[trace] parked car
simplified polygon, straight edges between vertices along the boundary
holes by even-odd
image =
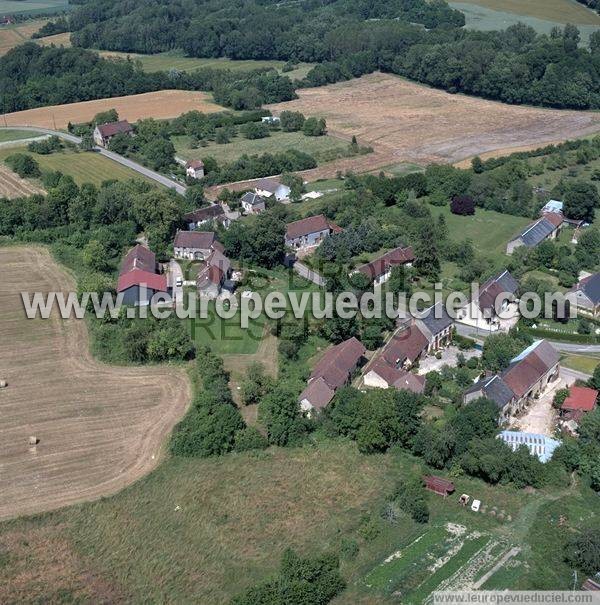
[[[472,511],[477,512],[479,511],[481,503],[481,501],[477,499],[476,499],[472,501],[471,509]]]

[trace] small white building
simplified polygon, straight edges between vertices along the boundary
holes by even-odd
[[[289,199],[291,192],[291,188],[274,179],[263,179],[258,181],[255,188],[255,192],[262,197],[269,198],[274,197],[278,202],[286,201]]]
[[[188,177],[195,179],[200,179],[205,176],[204,165],[201,160],[191,160],[186,163],[186,173]]]
[[[247,192],[240,199],[241,206],[245,214],[258,214],[266,210],[266,199],[257,193]]]

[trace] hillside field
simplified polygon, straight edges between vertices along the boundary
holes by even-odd
[[[0,167],[0,197],[4,197],[10,199],[14,199],[22,197],[26,197],[35,194],[44,193],[44,190],[36,183],[29,180],[23,179],[13,172],[3,163]]]
[[[39,30],[48,20],[30,20],[22,23],[0,27],[0,56],[5,54],[14,47],[24,43],[31,38],[31,35]],[[23,5],[27,3],[19,2],[8,3],[0,0],[0,16],[7,13],[1,7],[6,4],[16,4]]]
[[[454,95],[405,80],[394,75],[375,73],[352,81],[298,91],[299,100],[269,106],[277,114],[284,110],[302,111],[305,115],[326,117],[330,133],[348,139],[353,135],[357,136],[359,144],[372,146],[376,153],[354,159],[347,159],[307,173],[309,180],[333,177],[338,169],[348,169],[357,166],[356,171],[367,171],[404,162],[424,165],[433,162],[453,162],[487,152],[547,143],[586,135],[600,130],[600,115],[593,112],[562,111],[509,105],[462,95]]]
[[[79,320],[60,320],[56,314],[48,320],[26,318],[19,292],[75,291],[73,280],[50,256],[46,250],[34,247],[0,248],[0,263],[3,268],[3,279],[0,288],[0,311],[3,319],[0,346],[0,371],[9,386],[0,392],[0,458],[4,464],[0,476],[0,518],[40,512],[114,493],[147,473],[158,464],[166,436],[184,413],[191,397],[189,381],[184,371],[163,367],[125,368],[102,365],[91,357],[86,324]],[[35,436],[40,442],[32,450],[29,445],[29,436]]]
[[[66,151],[45,155],[28,152],[26,147],[0,149],[0,162],[4,162],[5,158],[14,153],[26,153],[34,157],[42,170],[51,171],[59,171],[65,174],[72,176],[78,185],[88,182],[98,185],[107,180],[120,180],[139,179],[155,184],[157,183],[132,170],[96,153],[90,152],[80,152]]]
[[[0,14],[5,15],[16,15],[25,14],[29,15],[50,13],[68,9],[69,4],[68,0],[0,0]]]
[[[176,117],[187,111],[196,110],[207,113],[223,111],[222,107],[212,102],[206,93],[195,91],[166,90],[127,96],[110,98],[38,108],[4,114],[3,126],[35,126],[57,130],[66,129],[69,122],[78,123],[91,121],[98,113],[112,109],[116,109],[121,119],[126,119],[133,122],[146,118],[166,119]]]

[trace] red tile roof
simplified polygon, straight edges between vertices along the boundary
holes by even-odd
[[[558,354],[551,344],[546,341],[540,341],[530,347],[520,356],[501,374],[504,381],[515,394],[520,398],[524,396],[550,369],[558,363],[559,359]]]
[[[107,138],[123,133],[129,133],[133,131],[132,127],[126,119],[121,121],[115,122],[98,125],[97,127],[100,133],[103,138]]]
[[[316,365],[311,375],[311,379],[323,378],[331,388],[336,389],[344,385],[348,380],[352,371],[367,351],[360,341],[353,337],[329,349],[323,356]]]
[[[335,390],[328,385],[323,378],[318,378],[318,379],[311,381],[301,394],[299,397],[299,401],[307,400],[314,408],[321,409],[327,406],[333,398],[335,394]]]
[[[357,268],[357,270],[371,278],[374,279],[386,273],[392,266],[401,264],[412,263],[415,259],[413,248],[409,246],[400,246],[395,249],[390,251],[370,262]]]
[[[187,162],[186,167],[189,168],[197,169],[205,167],[204,166],[204,164],[201,160],[197,159],[195,160],[191,160]]]
[[[178,231],[175,237],[174,244],[175,247],[189,248],[209,250],[213,245],[215,241],[215,232],[187,231]]]
[[[550,212],[548,213],[544,213],[542,216],[551,223],[557,228],[561,226],[564,221],[563,215],[559,213],[554,212]]]
[[[121,274],[118,280],[117,292],[121,292],[133,286],[139,286],[144,285],[149,289],[159,292],[167,292],[167,280],[165,275],[160,275],[139,269],[134,269],[132,270]]]
[[[386,361],[395,367],[407,360],[413,363],[428,347],[429,343],[426,337],[415,324],[397,331],[383,351],[383,356]]]
[[[566,410],[589,412],[595,408],[598,395],[598,391],[587,387],[572,386],[569,391],[569,395],[560,408]]]
[[[140,244],[138,244],[128,252],[123,260],[121,268],[121,274],[125,273],[134,269],[139,269],[156,274],[156,256],[152,251]]]
[[[314,233],[317,233],[323,231],[331,231],[332,228],[329,222],[323,214],[295,221],[287,224],[286,237],[288,239],[294,239]],[[340,228],[336,226],[338,230]]]

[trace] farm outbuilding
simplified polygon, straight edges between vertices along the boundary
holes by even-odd
[[[455,485],[450,481],[440,477],[431,475],[432,476],[424,476],[423,479],[426,489],[435,493],[441,495],[445,497],[451,494],[455,491]]]

